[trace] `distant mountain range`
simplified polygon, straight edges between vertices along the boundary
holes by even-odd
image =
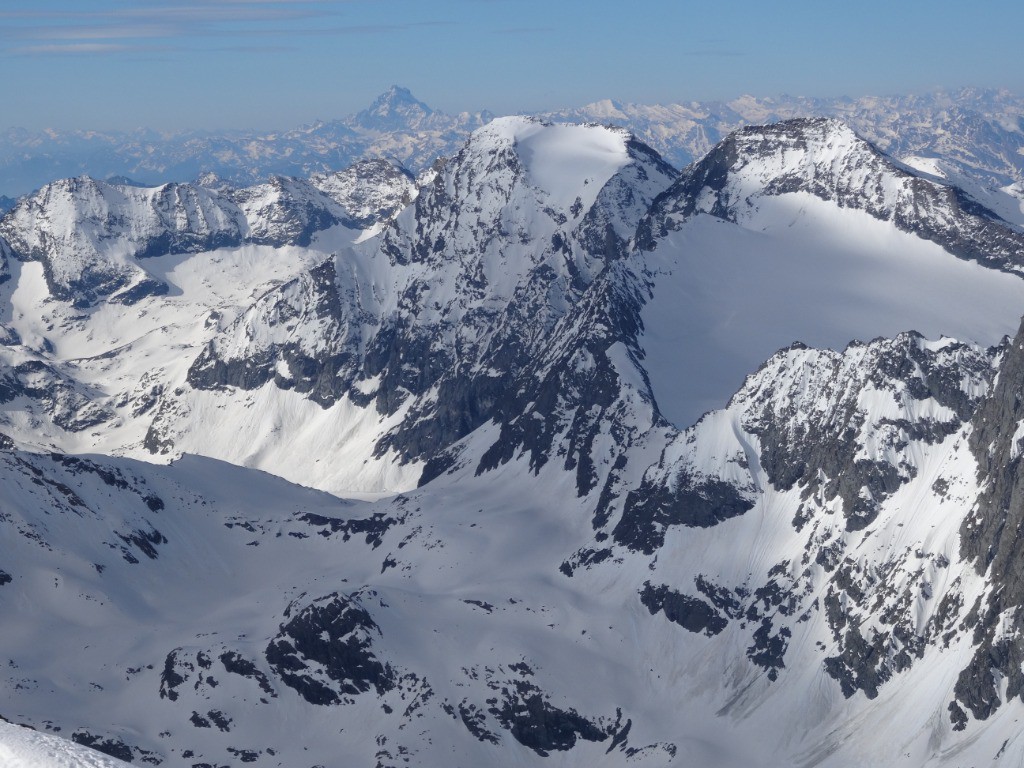
[[[387,91],[365,110],[345,119],[311,124],[283,132],[263,134],[238,131],[222,133],[193,131],[169,133],[147,128],[128,132],[66,131],[32,132],[13,128],[0,135],[0,194],[21,195],[58,178],[82,175],[151,185],[192,181],[209,172],[236,186],[246,186],[264,181],[272,175],[304,177],[341,170],[364,158],[387,158],[416,172],[458,148],[472,130],[494,118],[490,113],[450,115],[435,111],[413,97],[408,90],[395,86]]]
[[[20,196],[58,178],[87,175],[100,179],[116,176],[146,184],[191,181],[210,171],[237,186],[256,184],[275,174],[301,177],[340,170],[363,158],[386,158],[416,173],[457,151],[471,132],[495,117],[487,111],[450,115],[434,110],[414,97],[408,90],[394,85],[365,110],[348,117],[274,133],[140,130],[128,132],[6,130],[0,137],[0,195]],[[1005,91],[966,89],[912,96],[815,99],[795,97],[759,98],[747,96],[726,102],[696,102],[662,105],[643,105],[604,101],[582,107],[534,115],[555,122],[593,122],[625,127],[679,169],[701,157],[730,132],[741,126],[809,116],[837,117],[892,156],[902,160],[942,158],[946,172],[984,187],[1001,188],[1024,179],[1024,100]],[[0,198],[0,212],[12,204]]]

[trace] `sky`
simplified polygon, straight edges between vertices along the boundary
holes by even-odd
[[[0,3],[0,127],[125,130],[133,128],[270,130],[341,117],[362,109],[392,84],[404,85],[429,106],[449,112],[489,110],[502,114],[580,106],[606,97],[639,104],[734,98],[742,94],[824,96],[911,93],[964,86],[998,87],[1024,94],[1020,30],[1024,28],[1024,4],[1016,0],[989,0],[983,3],[903,0],[822,3],[799,0],[713,2],[592,0],[586,3],[555,0],[38,0],[22,3]]]

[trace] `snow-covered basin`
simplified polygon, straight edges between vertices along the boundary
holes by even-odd
[[[722,408],[746,377],[774,352],[796,341],[817,347],[843,348],[850,342],[915,330],[932,339],[944,335],[989,345],[1016,331],[1024,308],[1024,279],[954,257],[936,244],[904,232],[861,211],[840,208],[803,192],[758,200],[758,208],[740,225],[701,214],[667,237],[646,257],[653,276],[653,298],[643,309],[645,363],[661,413],[679,427],[691,425],[707,410]]]

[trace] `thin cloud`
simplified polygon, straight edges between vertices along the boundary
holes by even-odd
[[[405,31],[424,28],[431,28],[453,26],[453,22],[439,21],[368,25],[357,25],[331,28],[323,30],[323,34],[336,34],[340,35],[351,34],[387,33]],[[310,30],[310,33],[317,34],[321,32],[320,30]]]
[[[0,55],[15,56],[78,55],[102,55],[119,56],[129,53],[160,51],[174,53],[212,53],[224,51],[286,53],[301,48],[299,40],[311,38],[387,35],[411,30],[452,25],[447,21],[403,22],[385,18],[379,21],[345,24],[345,6],[366,0],[204,0],[152,0],[146,4],[132,3],[114,10],[110,3],[98,4],[78,11],[56,12],[44,1],[40,10],[0,10]],[[250,45],[247,40],[266,40],[266,45]]]
[[[274,52],[278,53],[283,52],[293,52],[301,49],[297,48],[299,47],[278,45],[274,46],[261,46],[253,45],[249,46],[225,46],[216,50],[223,52],[258,53],[262,54]]]
[[[518,27],[504,28],[493,30],[493,33],[499,35],[526,35],[551,32],[556,30],[552,27],[546,26],[531,26],[529,27]]]
[[[323,17],[331,14],[311,8],[273,8],[254,5],[247,7],[240,5],[181,6],[153,7],[127,9],[117,13],[102,13],[103,17],[120,17],[144,18],[183,23],[224,22],[234,23],[239,22],[295,20]]]
[[[47,44],[24,46],[11,49],[14,53],[32,54],[83,55],[90,55],[165,50],[161,48],[152,48],[144,46],[128,45],[113,43],[68,43],[64,44]]]
[[[744,51],[736,50],[708,48],[704,49],[697,49],[684,51],[680,51],[680,55],[691,57],[721,57],[725,58],[742,57],[747,55]]]
[[[92,20],[138,18],[152,18],[170,20],[201,21],[209,20],[242,21],[306,18],[329,15],[328,11],[318,10],[318,4],[305,0],[285,4],[277,0],[266,3],[243,0],[233,3],[228,0],[219,0],[219,2],[205,5],[153,5],[145,7],[123,8],[118,10],[82,11],[64,11],[28,10],[0,11],[0,19],[22,19],[42,22],[53,19],[68,20]],[[267,7],[270,5],[287,5],[292,7]]]
[[[389,32],[408,27],[400,24],[349,26],[329,23],[342,15],[318,0],[214,0],[204,5],[192,3],[153,4],[143,7],[58,13],[47,10],[0,11],[0,18],[11,22],[0,25],[0,40],[7,40],[6,53],[18,55],[73,54],[118,54],[144,49],[153,50],[152,44],[132,45],[129,41],[165,41],[164,50],[187,50],[192,42],[237,37],[276,37],[278,41],[307,36],[366,34]],[[202,50],[221,50],[204,44]]]
[[[163,37],[171,36],[169,28],[163,25],[152,25],[122,25],[100,26],[64,25],[56,26],[39,26],[17,29],[6,29],[1,34],[18,39],[79,40],[105,40]]]
[[[299,47],[287,44],[288,39],[392,34],[417,29],[452,26],[452,22],[440,21],[406,22],[350,25],[336,24],[314,26],[271,23],[286,17],[252,14],[240,18],[248,23],[221,24],[208,8],[196,9],[190,5],[138,10],[139,23],[95,23],[108,14],[81,14],[90,21],[82,24],[44,24],[0,26],[0,41],[7,39],[7,46],[0,45],[0,51],[12,55],[38,56],[51,54],[72,55],[118,54],[156,51],[201,53],[222,52],[293,52]],[[272,45],[217,45],[215,41],[243,38],[265,38],[274,37]],[[254,0],[217,0],[224,4],[251,4]],[[191,11],[198,11],[194,23],[185,23]],[[287,20],[308,19],[308,14],[287,16]],[[241,20],[238,15],[230,15],[233,23]],[[308,5],[307,0],[297,0],[296,4]],[[325,19],[331,14],[319,14],[318,18]],[[150,41],[162,41],[163,45],[155,45]],[[155,18],[163,12],[166,18]]]
[[[294,4],[297,5],[308,5],[325,4],[341,2],[356,2],[359,0],[211,0],[212,3],[217,3],[233,5],[259,5],[263,4],[284,5]]]
[[[9,37],[38,37],[76,34],[92,37],[117,37],[120,30],[136,25],[148,36],[160,31],[167,36],[186,36],[190,33],[212,30],[226,31],[251,25],[264,25],[269,30],[278,30],[281,23],[308,21],[338,16],[338,14],[315,7],[306,0],[290,4],[290,7],[271,7],[267,4],[254,4],[252,0],[232,4],[220,3],[208,5],[161,5],[121,9],[117,11],[92,11],[57,13],[46,11],[0,11],[0,19],[24,22],[5,25],[0,34]],[[274,5],[281,5],[275,0]]]

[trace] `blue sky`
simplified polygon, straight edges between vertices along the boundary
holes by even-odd
[[[438,0],[34,0],[0,12],[0,127],[113,128],[285,128],[356,112],[393,83],[404,85],[429,105],[451,112],[486,108],[502,113],[581,105],[604,97],[645,103],[730,98],[743,94],[824,96],[899,93],[968,85],[1024,90],[1024,57],[1020,47],[1024,2],[992,0],[973,10],[964,2],[897,0],[851,3],[736,1],[727,3],[676,1]]]

